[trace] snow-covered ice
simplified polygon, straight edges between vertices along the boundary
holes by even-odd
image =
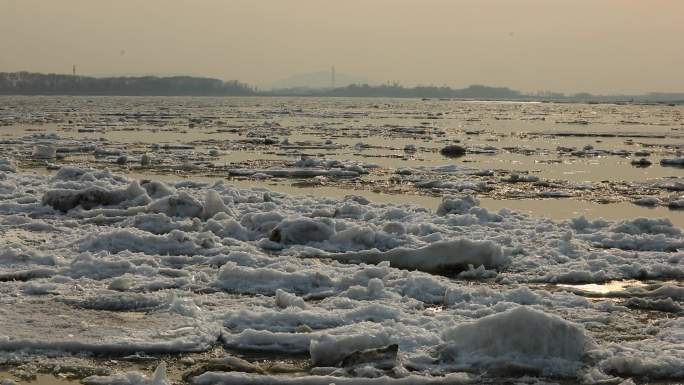
[[[108,355],[207,352],[218,347],[233,352],[255,351],[276,357],[296,354],[305,357],[308,366],[295,377],[275,373],[205,372],[188,378],[192,384],[291,383],[439,384],[476,382],[479,376],[538,376],[549,379],[648,378],[684,379],[684,339],[681,308],[684,297],[684,234],[667,219],[634,218],[616,222],[580,218],[559,222],[507,210],[490,212],[468,193],[444,198],[436,213],[418,206],[376,203],[351,195],[343,199],[288,195],[260,188],[241,189],[222,183],[140,181],[106,171],[64,168],[51,177],[4,170],[1,183],[12,186],[12,193],[0,196],[0,361],[13,354],[89,354]],[[595,299],[556,284],[597,283],[627,279],[653,280],[650,285]],[[130,373],[88,378],[86,383],[167,384],[162,368],[152,378]]]

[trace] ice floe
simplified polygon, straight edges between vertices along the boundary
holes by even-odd
[[[236,352],[253,351],[276,356],[297,354],[306,358],[308,365],[297,378],[261,372],[245,373],[245,365],[211,365],[187,378],[193,384],[272,383],[365,383],[369,384],[458,383],[476,381],[477,376],[534,376],[577,379],[619,377],[682,379],[684,360],[681,318],[684,234],[667,219],[590,220],[582,217],[558,222],[505,209],[490,213],[470,194],[446,197],[435,212],[417,206],[377,203],[356,195],[338,199],[284,194],[260,188],[241,189],[222,183],[140,181],[105,171],[64,168],[53,177],[5,171],[3,182],[16,186],[11,195],[0,197],[0,321],[0,351],[10,354],[29,353],[121,355],[206,352],[217,347]],[[558,283],[599,283],[624,279],[657,280],[599,298],[561,287]],[[144,378],[139,374],[117,374],[107,377],[90,377],[85,383],[165,384],[163,377]],[[233,368],[231,373],[214,371],[210,368]],[[639,312],[651,315],[645,322]]]

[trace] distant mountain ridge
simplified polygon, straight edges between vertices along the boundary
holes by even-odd
[[[0,73],[0,95],[93,95],[148,96],[290,96],[333,97],[385,97],[408,98],[432,98],[490,100],[584,102],[620,102],[684,104],[684,93],[650,93],[638,95],[593,95],[585,93],[570,95],[549,92],[532,94],[527,94],[505,87],[494,87],[482,85],[474,85],[461,89],[456,89],[449,87],[425,86],[405,87],[397,83],[381,85],[355,84],[333,88],[298,88],[278,89],[270,91],[258,91],[252,86],[235,80],[231,81],[210,78],[186,76],[161,77],[153,76],[131,77],[114,77],[100,78],[59,74],[47,74],[24,72]]]

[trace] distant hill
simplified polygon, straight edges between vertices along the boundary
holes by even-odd
[[[331,71],[320,71],[304,74],[300,74],[294,75],[282,80],[273,83],[266,87],[274,90],[283,89],[327,89],[331,88]],[[340,73],[335,73],[335,87],[345,87],[354,84],[367,84],[369,83],[368,79]]]
[[[137,77],[111,77],[101,78],[56,74],[46,74],[23,72],[0,73],[0,94],[11,95],[112,95],[138,96],[196,95],[217,96],[242,95],[252,95],[256,92],[248,85],[235,81],[224,81],[217,79],[184,76],[164,77],[149,76]]]

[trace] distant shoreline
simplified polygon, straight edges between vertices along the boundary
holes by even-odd
[[[398,84],[379,85],[355,84],[344,87],[325,89],[295,88],[266,91],[259,91],[250,85],[236,81],[225,81],[217,79],[185,76],[161,77],[154,76],[97,78],[84,76],[22,72],[0,73],[0,96],[72,96],[95,97],[104,96],[127,97],[137,96],[148,97],[266,97],[373,98],[421,99],[430,100],[537,102],[613,104],[627,104],[684,105],[684,93],[651,93],[636,95],[593,95],[586,93],[568,95],[550,92],[546,93],[528,94],[505,87],[495,87],[480,85],[474,85],[461,89],[446,87],[425,86],[405,87]]]
[[[162,97],[177,98],[189,97],[194,98],[276,98],[337,99],[394,99],[436,101],[471,102],[510,103],[543,103],[566,104],[587,104],[604,105],[608,104],[619,105],[665,105],[675,107],[684,106],[684,100],[667,101],[649,100],[638,101],[612,100],[603,100],[599,101],[589,100],[552,100],[530,99],[479,99],[457,98],[432,98],[389,96],[350,96],[316,95],[261,94],[243,95],[215,95],[193,94],[77,94],[55,93],[29,93],[18,94],[4,93],[0,92],[0,97],[115,97],[164,98]]]

